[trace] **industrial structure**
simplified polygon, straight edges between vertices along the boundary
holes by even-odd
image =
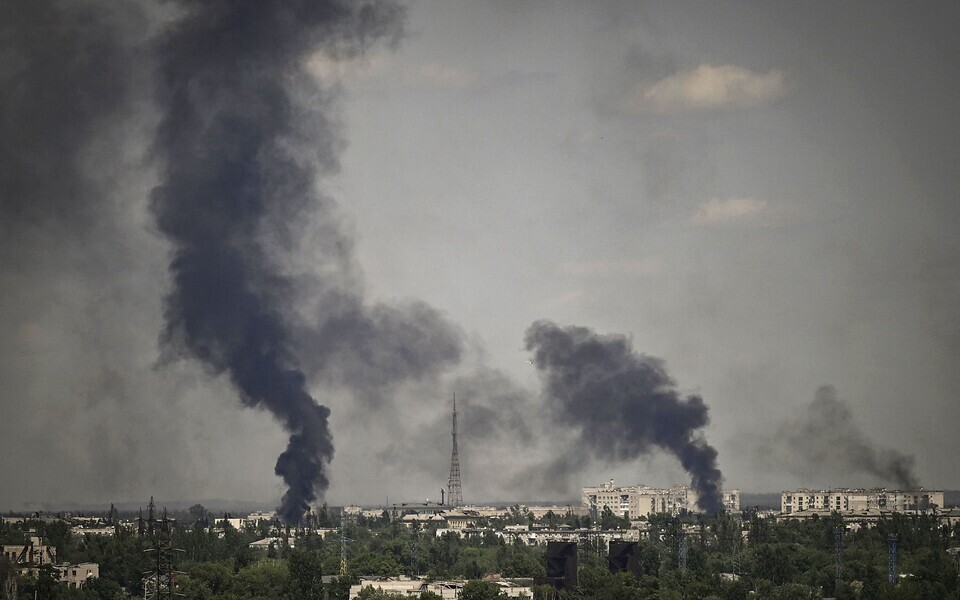
[[[686,485],[680,484],[667,488],[654,488],[646,485],[624,486],[616,486],[613,479],[599,486],[582,488],[582,505],[594,517],[600,514],[604,508],[609,508],[614,514],[634,520],[654,514],[664,513],[674,515],[684,512],[700,512],[697,505],[698,497],[696,491]],[[740,489],[722,490],[723,504],[725,509],[732,512],[740,511]]]
[[[175,519],[169,517],[165,508],[160,518],[156,517],[154,501],[152,497],[148,506],[148,517],[143,520],[142,513],[138,521],[138,536],[142,538],[146,536],[147,542],[150,546],[145,552],[151,553],[151,569],[143,580],[144,600],[160,600],[165,597],[172,600],[178,596],[177,589],[177,578],[185,573],[176,570],[177,553],[183,551],[174,547],[173,540],[173,534],[175,526]]]
[[[449,505],[456,507],[463,504],[457,440],[457,422],[456,399],[454,393],[453,398],[452,431],[452,451],[447,493],[447,501]]]
[[[546,564],[545,566],[546,576],[535,578],[535,582],[539,585],[550,585],[559,590],[574,591],[577,586],[577,542],[548,542],[545,557]]]
[[[944,507],[944,494],[942,490],[926,490],[922,488],[911,490],[888,490],[884,488],[865,489],[861,488],[842,488],[822,490],[811,490],[802,488],[794,491],[782,491],[781,496],[781,513],[786,515],[810,511],[827,511],[840,513],[875,510],[883,512],[900,512],[937,509]]]

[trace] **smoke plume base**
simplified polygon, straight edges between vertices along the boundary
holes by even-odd
[[[783,469],[801,479],[844,478],[867,475],[880,481],[898,486],[903,489],[916,489],[920,483],[914,472],[915,458],[892,449],[878,447],[870,441],[854,420],[852,411],[847,402],[839,398],[834,386],[824,385],[817,389],[814,398],[797,419],[783,422],[774,435],[763,438],[756,451],[757,463],[769,469]]]
[[[722,511],[721,473],[717,465],[717,452],[704,438],[702,430],[708,423],[708,409],[702,398],[696,395],[681,397],[662,360],[635,353],[628,338],[617,335],[599,335],[584,327],[562,327],[547,321],[537,321],[526,332],[526,348],[533,352],[533,362],[543,375],[546,409],[556,423],[577,430],[579,446],[598,459],[619,462],[633,460],[658,448],[675,456],[691,477],[691,485],[698,492],[700,508],[710,513]],[[568,470],[584,461],[583,453],[570,451],[555,461],[551,468]]]

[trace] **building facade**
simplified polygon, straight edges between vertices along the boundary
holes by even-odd
[[[901,512],[944,508],[944,494],[942,490],[926,490],[922,488],[914,490],[888,490],[884,488],[865,489],[861,488],[842,488],[823,490],[811,490],[803,488],[796,490],[781,492],[781,514],[790,514],[813,510],[843,512],[865,511],[873,509],[891,512]]]
[[[594,515],[598,515],[608,506],[614,514],[634,520],[654,514],[664,513],[674,515],[684,511],[691,512],[700,512],[697,505],[698,497],[696,491],[686,485],[680,484],[667,488],[654,488],[646,485],[626,486],[618,486],[612,480],[599,486],[582,488],[582,506]],[[740,489],[722,490],[724,509],[735,513],[740,510]]]
[[[68,564],[63,564],[56,567],[60,575],[60,583],[68,587],[81,589],[87,586],[90,581],[99,577],[99,567],[98,563],[86,562],[88,563]]]
[[[8,545],[2,546],[2,556],[18,568],[23,575],[27,570],[44,564],[54,565],[58,563],[56,547],[45,545],[39,536],[30,536],[28,544]]]

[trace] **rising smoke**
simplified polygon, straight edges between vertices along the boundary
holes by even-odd
[[[339,140],[328,108],[329,99],[302,68],[309,53],[326,50],[345,57],[361,52],[375,40],[397,37],[403,11],[390,2],[354,3],[306,0],[241,2],[184,0],[179,3],[185,14],[163,38],[159,48],[161,63],[158,99],[163,115],[156,142],[163,182],[153,191],[152,205],[159,229],[175,246],[170,269],[174,286],[166,299],[164,343],[168,356],[196,357],[214,373],[226,373],[246,405],[267,408],[290,433],[289,445],[276,461],[276,472],[288,487],[279,511],[286,522],[297,523],[311,501],[328,486],[326,468],[334,451],[328,420],[330,411],[308,394],[302,362],[294,351],[304,337],[312,351],[313,372],[337,371],[348,385],[364,372],[380,386],[401,378],[419,376],[457,357],[458,333],[447,328],[436,312],[421,308],[365,308],[358,293],[347,287],[350,243],[337,228],[332,202],[316,192],[319,176],[336,169]],[[297,222],[319,220],[324,254],[316,257],[326,274],[300,278],[282,273],[282,252],[295,246]],[[289,302],[311,285],[322,298],[311,335],[303,336]],[[369,356],[370,348],[403,349],[402,359]],[[435,353],[431,342],[442,340],[440,356]],[[406,315],[416,316],[413,326],[402,321]]]
[[[30,2],[7,2],[0,7],[0,92],[3,141],[0,145],[0,219],[4,242],[25,229],[69,223],[75,229],[85,230],[102,205],[94,177],[83,163],[83,151],[124,107],[129,95],[130,54],[123,51],[119,29],[111,22],[112,12],[94,5],[67,5],[49,0]]]
[[[784,469],[803,480],[821,480],[828,477],[849,479],[851,475],[868,475],[880,481],[896,485],[906,489],[915,488],[920,484],[913,471],[915,460],[913,456],[903,454],[895,450],[879,448],[870,441],[854,421],[852,411],[846,402],[838,398],[836,390],[831,386],[821,386],[816,392],[813,400],[806,408],[801,418],[787,420],[777,428],[774,435],[763,438],[756,451],[757,464],[770,469]]]
[[[230,381],[245,405],[270,410],[291,436],[274,469],[288,487],[279,512],[291,524],[328,485],[327,466],[334,453],[328,410],[309,394],[308,380],[347,389],[363,410],[384,408],[396,383],[433,378],[461,361],[465,335],[433,308],[417,300],[400,305],[367,305],[353,265],[352,242],[340,225],[334,202],[317,190],[324,176],[335,172],[341,143],[333,111],[334,94],[303,69],[310,54],[323,51],[342,58],[360,54],[373,43],[395,41],[401,30],[403,11],[392,2],[178,0],[175,14],[149,56],[132,41],[149,38],[149,19],[132,4],[36,0],[6,3],[0,10],[3,141],[0,145],[0,241],[10,264],[34,266],[24,255],[76,234],[71,246],[104,272],[137,271],[143,265],[122,259],[130,250],[109,218],[135,202],[103,173],[124,168],[118,148],[91,152],[91,145],[130,135],[125,119],[146,81],[146,61],[157,59],[156,101],[160,122],[153,145],[159,180],[149,204],[158,230],[171,245],[170,286],[164,305],[163,358],[191,358]],[[532,438],[572,428],[595,459],[625,462],[658,447],[674,453],[689,472],[707,510],[719,508],[716,453],[697,433],[707,422],[707,409],[699,397],[681,398],[658,360],[636,355],[623,338],[597,336],[588,330],[537,323],[528,332],[528,344],[546,378],[545,401],[564,410],[552,423],[538,423],[531,394],[505,375],[482,366],[450,382],[462,402],[462,435],[465,442],[529,445]],[[88,406],[114,397],[125,403],[145,390],[125,381],[133,367],[104,361],[104,375],[84,398]],[[100,442],[104,473],[118,473],[115,463],[129,466],[130,444],[119,450]],[[535,468],[573,473],[584,466],[579,451]],[[310,234],[309,265],[297,264]],[[6,291],[23,287],[3,271]],[[39,231],[33,244],[23,244],[24,234]]]
[[[717,465],[717,451],[705,441],[700,430],[708,424],[708,408],[699,396],[681,397],[660,359],[636,354],[627,338],[615,335],[601,336],[584,327],[560,327],[548,321],[537,321],[526,332],[526,348],[533,352],[535,366],[542,372],[548,412],[558,424],[578,431],[577,447],[559,457],[556,462],[568,471],[580,461],[585,450],[598,459],[612,462],[633,460],[658,448],[673,454],[690,475],[692,486],[699,494],[699,507],[711,514],[722,510],[721,473]]]

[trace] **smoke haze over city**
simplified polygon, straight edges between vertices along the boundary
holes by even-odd
[[[579,499],[579,488],[614,478],[622,484],[691,483],[711,496],[720,485],[755,491],[843,485],[960,487],[950,460],[960,417],[960,239],[957,235],[960,150],[960,9],[942,3],[923,11],[890,1],[863,7],[826,3],[636,3],[256,2],[39,0],[0,7],[0,165],[0,476],[0,509],[141,499],[237,498],[281,504],[289,520],[320,497],[333,504],[438,499],[449,468],[451,397],[457,393],[464,500]]]

